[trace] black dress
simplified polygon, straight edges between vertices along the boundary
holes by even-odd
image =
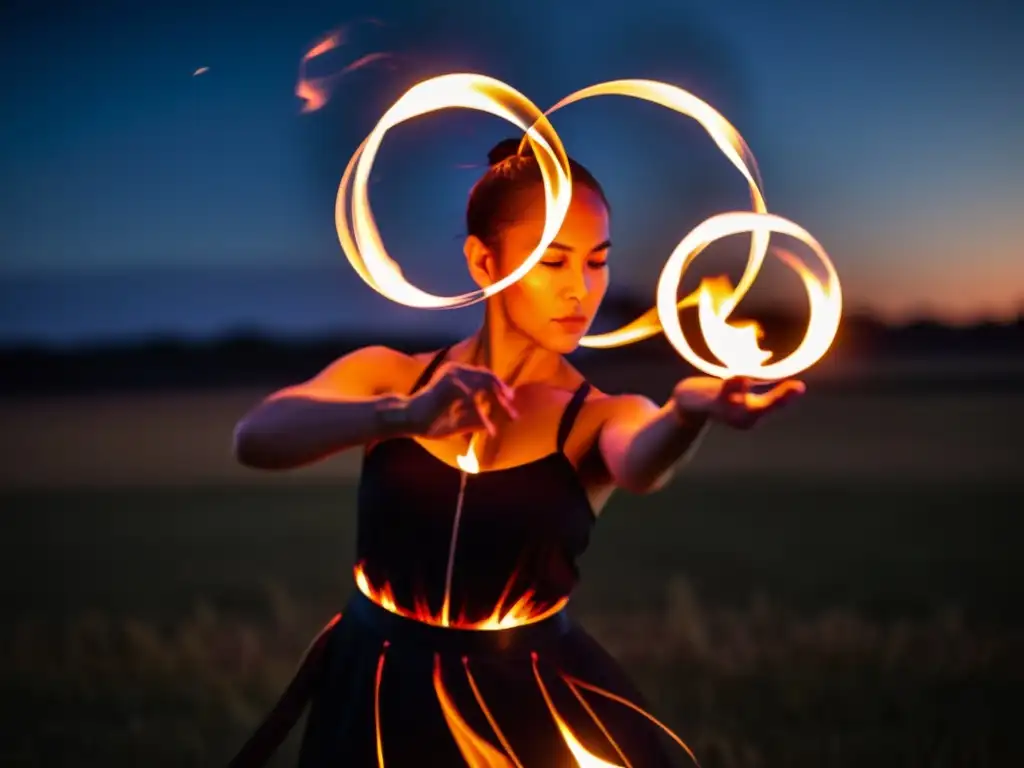
[[[487,768],[555,768],[615,766],[654,768],[690,763],[686,746],[646,712],[642,699],[617,664],[563,609],[578,579],[577,559],[586,549],[595,518],[585,491],[562,448],[590,388],[585,382],[566,406],[551,454],[520,466],[468,475],[440,461],[411,438],[380,442],[366,453],[358,495],[356,590],[345,609],[317,638],[281,701],[231,765],[260,765],[281,740],[310,698],[312,705],[301,749],[299,767],[407,768],[429,766]],[[413,391],[429,380],[447,350],[442,350],[424,370]]]

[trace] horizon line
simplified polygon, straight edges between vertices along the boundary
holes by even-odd
[[[419,333],[389,329],[374,331],[328,327],[318,330],[291,331],[250,325],[237,325],[214,333],[191,333],[180,330],[156,330],[119,334],[103,334],[72,339],[0,337],[0,353],[36,351],[40,352],[109,349],[180,344],[184,345],[207,346],[243,341],[253,341],[270,344],[314,344],[337,340],[360,340],[370,344],[374,338],[381,341],[453,340],[469,334],[446,331],[423,332]],[[844,316],[843,324],[873,325],[883,332],[903,332],[916,327],[927,326],[951,332],[978,331],[995,327],[1010,329],[1017,326],[1024,331],[1024,312],[1007,319],[977,319],[971,322],[953,322],[932,316],[919,316],[895,322],[874,311],[851,311]],[[786,320],[798,318],[798,313],[780,312],[776,316],[782,315]]]

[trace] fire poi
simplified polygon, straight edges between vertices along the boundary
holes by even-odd
[[[657,285],[655,306],[637,320],[605,334],[582,337],[582,346],[610,349],[663,333],[685,361],[714,378],[746,377],[767,382],[788,378],[810,367],[828,350],[838,329],[842,297],[836,272],[821,245],[798,224],[767,212],[755,159],[739,133],[712,107],[681,88],[651,80],[620,80],[594,85],[571,94],[544,113],[522,94],[501,81],[478,74],[450,74],[423,81],[407,91],[387,111],[353,155],[344,172],[336,199],[336,226],[343,252],[360,277],[383,296],[406,306],[428,309],[465,307],[492,297],[519,281],[537,265],[563,226],[573,197],[572,164],[548,116],[560,108],[595,95],[621,95],[653,102],[697,120],[748,184],[753,210],[712,215],[683,238],[667,259]],[[416,464],[416,483],[426,483],[436,498],[454,501],[454,512],[433,506],[421,516],[407,514],[402,525],[430,525],[439,545],[443,525],[447,551],[416,554],[430,559],[433,574],[445,570],[441,603],[399,596],[415,590],[415,576],[385,571],[364,557],[354,568],[357,592],[345,615],[373,631],[364,638],[335,617],[314,644],[276,714],[293,721],[313,684],[303,670],[325,654],[334,634],[349,632],[340,648],[342,668],[350,657],[359,668],[322,674],[350,674],[362,681],[337,695],[352,696],[357,688],[372,696],[372,707],[347,699],[347,727],[371,729],[376,766],[384,768],[397,753],[399,764],[433,764],[434,755],[416,755],[405,745],[423,737],[428,745],[442,722],[464,763],[474,768],[529,768],[573,762],[582,768],[648,768],[667,764],[651,757],[637,722],[670,738],[696,763],[687,744],[638,704],[639,697],[600,660],[593,669],[575,655],[592,653],[587,646],[552,647],[544,637],[568,631],[563,609],[569,597],[550,589],[543,596],[517,566],[491,565],[486,577],[496,598],[488,610],[469,617],[453,597],[453,568],[464,525],[478,551],[482,536],[490,531],[483,495],[504,494],[489,503],[523,517],[515,531],[549,523],[529,517],[528,483],[512,481],[517,472],[564,473],[570,467],[562,452],[567,434],[590,388],[584,381],[570,400],[559,423],[556,453],[519,466],[482,472],[473,441],[448,475],[415,440],[390,440],[394,469]],[[541,173],[546,214],[541,238],[531,253],[507,276],[478,290],[454,296],[435,295],[410,284],[384,247],[369,204],[368,184],[373,164],[388,130],[415,117],[458,106],[501,116],[524,132],[520,153],[529,145]],[[823,279],[789,250],[774,253],[801,278],[809,299],[810,319],[802,342],[788,357],[772,362],[755,324],[730,324],[730,316],[754,283],[767,255],[772,232],[803,241],[822,265]],[[705,279],[695,292],[679,300],[679,285],[688,266],[713,241],[742,232],[752,234],[746,267],[735,287],[722,279]],[[403,483],[403,478],[375,479],[370,490],[387,498],[374,515],[396,516],[424,493]],[[683,334],[678,314],[684,306],[697,309],[701,333],[717,363],[697,355]],[[281,739],[265,724],[233,765],[255,765],[246,755],[261,754],[259,743]],[[369,735],[350,730],[338,743],[360,741],[361,766],[370,760]],[[563,501],[593,524],[593,512],[575,489]],[[442,349],[419,376],[413,392],[432,377],[445,357]],[[394,676],[417,679],[392,691],[388,686],[388,659],[396,658]],[[489,664],[500,653],[520,670],[511,678]],[[543,737],[522,733],[520,720],[548,729]],[[406,716],[390,722],[381,712],[387,701]],[[463,521],[463,508],[470,493],[477,493],[477,508]],[[495,681],[519,687],[506,703]],[[380,446],[367,454],[364,476],[380,455]],[[399,644],[418,647],[410,656],[393,656]],[[524,664],[532,671],[533,691],[524,691]],[[433,649],[429,669],[412,660]],[[477,555],[492,560],[506,556],[494,548]],[[410,547],[421,545],[415,533],[403,532]],[[326,764],[327,756],[309,757],[310,765]],[[583,551],[586,536],[573,546]]]
[[[547,115],[565,106],[598,95],[628,96],[656,103],[697,120],[747,182],[754,211],[722,213],[705,220],[680,241],[665,264],[658,282],[656,308],[629,324],[603,335],[584,337],[579,344],[594,348],[610,348],[633,343],[663,332],[682,358],[699,370],[720,378],[743,376],[762,381],[782,380],[806,370],[828,352],[840,324],[842,301],[838,276],[826,252],[812,235],[796,223],[767,212],[755,159],[739,132],[711,106],[680,87],[651,80],[617,80],[590,86],[567,96],[543,114],[524,95],[499,80],[477,74],[450,74],[423,81],[406,92],[384,115],[352,157],[341,179],[335,207],[336,226],[342,249],[359,276],[379,294],[406,306],[430,309],[448,309],[470,306],[502,291],[519,280],[537,264],[562,226],[573,190],[566,152]],[[505,119],[522,129],[537,158],[544,182],[546,217],[543,235],[533,252],[507,277],[485,288],[455,296],[437,296],[411,285],[384,247],[370,207],[367,184],[374,161],[386,133],[398,124],[434,111],[458,107],[479,110]],[[799,275],[809,297],[810,313],[806,334],[798,347],[783,359],[766,365],[773,353],[760,347],[756,324],[731,325],[728,319],[754,283],[766,257],[772,231],[803,241],[814,253],[827,275],[823,281],[790,251],[776,250],[776,255]],[[744,231],[753,234],[745,270],[733,289],[723,280],[706,280],[690,295],[678,301],[678,289],[688,265],[712,242]],[[708,361],[695,352],[686,339],[679,320],[679,309],[697,306],[700,328],[708,347],[721,363]],[[458,464],[467,473],[480,471],[472,444]]]

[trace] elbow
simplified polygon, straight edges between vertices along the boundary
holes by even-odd
[[[262,470],[272,470],[284,468],[279,461],[275,460],[274,439],[250,419],[246,418],[238,423],[233,434],[232,451],[235,461],[246,468]]]
[[[669,483],[675,473],[670,469],[659,474],[655,474],[633,471],[626,471],[619,473],[615,480],[615,485],[626,492],[638,495],[646,495],[659,491]]]
[[[628,454],[620,454],[610,456],[606,454],[604,458],[605,466],[613,486],[618,489],[637,495],[642,495],[650,493],[660,488],[664,483],[659,476],[653,474]]]

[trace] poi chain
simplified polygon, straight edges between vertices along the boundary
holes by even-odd
[[[609,333],[582,338],[582,347],[609,348],[633,343],[662,331],[679,354],[696,369],[723,379],[741,375],[766,382],[791,377],[813,365],[828,350],[837,333],[841,314],[841,292],[837,273],[822,246],[801,225],[767,212],[754,157],[736,129],[711,106],[681,88],[657,81],[631,79],[607,82],[580,89],[543,114],[529,99],[505,83],[483,75],[462,73],[439,76],[413,86],[386,112],[349,161],[339,187],[335,213],[337,231],[344,253],[362,279],[385,297],[407,306],[434,309],[465,307],[495,295],[524,277],[539,261],[560,230],[571,202],[572,184],[567,154],[547,115],[564,106],[597,95],[625,95],[656,103],[697,120],[747,182],[754,211],[721,213],[704,220],[679,242],[664,266],[658,282],[655,307],[637,320]],[[406,120],[453,106],[474,109],[502,117],[525,131],[522,150],[527,142],[531,145],[543,178],[546,218],[540,242],[517,269],[491,286],[448,298],[425,292],[406,281],[400,268],[385,250],[370,208],[367,185],[373,163],[386,132]],[[755,324],[730,325],[729,316],[752,286],[766,257],[772,231],[805,242],[824,267],[824,281],[793,253],[776,249],[774,253],[801,278],[809,299],[810,317],[805,335],[797,348],[784,359],[765,365],[773,353],[760,348]],[[696,291],[680,301],[677,294],[685,269],[710,244],[725,236],[750,232],[751,245],[745,270],[734,289],[723,280],[704,280]],[[683,335],[678,310],[695,306],[706,345],[722,364],[710,362],[696,353]]]

